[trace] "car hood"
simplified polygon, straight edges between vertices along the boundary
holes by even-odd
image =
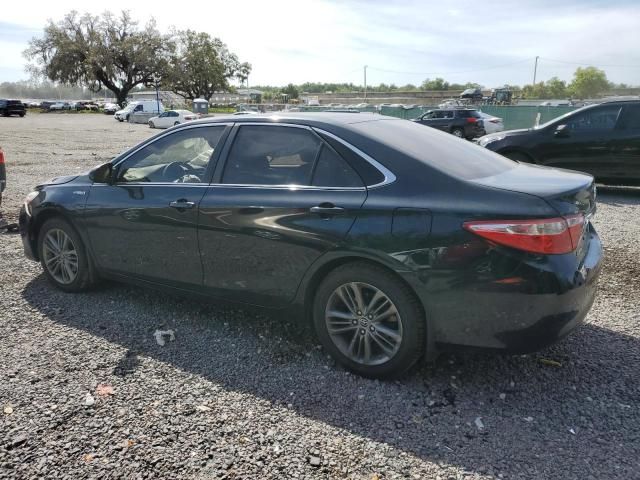
[[[523,129],[507,130],[500,132],[491,134],[481,137],[483,139],[503,138],[505,137],[516,136],[529,133],[533,129],[527,128],[529,129]]]
[[[63,184],[68,183],[76,179],[80,175],[69,175],[65,176],[61,176],[53,178],[38,185],[37,187],[40,187],[52,185],[59,185]]]

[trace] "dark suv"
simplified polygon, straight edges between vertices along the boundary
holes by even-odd
[[[466,109],[442,109],[430,110],[412,121],[445,131],[461,138],[471,139],[485,135],[484,125],[481,116],[477,110],[464,108]]]
[[[4,116],[17,115],[24,117],[26,113],[25,107],[23,103],[19,100],[14,100],[0,99],[0,115]]]
[[[626,185],[640,185],[640,100],[615,100],[587,106],[566,114],[534,128],[508,131],[487,135],[478,140],[479,145],[515,160],[520,161],[587,172],[595,177],[600,183]]]

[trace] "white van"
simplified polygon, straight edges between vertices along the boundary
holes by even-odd
[[[157,100],[139,100],[141,101],[130,102],[124,109],[116,111],[113,118],[121,122],[129,120],[129,116],[133,113],[145,113],[157,115],[164,112],[164,108],[162,102],[158,102]]]

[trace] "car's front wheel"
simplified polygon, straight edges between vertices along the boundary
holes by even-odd
[[[339,362],[349,369],[363,376],[375,378],[388,378],[400,376],[413,366],[424,352],[425,342],[425,319],[418,301],[410,289],[391,273],[382,268],[365,263],[354,263],[339,267],[328,275],[318,288],[313,307],[313,316],[316,332],[325,349]]]
[[[41,228],[38,237],[38,252],[41,264],[48,279],[55,287],[67,292],[77,292],[85,290],[91,286],[92,280],[89,261],[83,242],[71,225],[62,218],[53,218],[46,221]]]
[[[155,126],[153,122],[149,121],[149,127],[153,129],[155,128]]]

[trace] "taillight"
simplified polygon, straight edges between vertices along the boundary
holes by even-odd
[[[585,217],[581,214],[547,219],[523,220],[472,221],[463,223],[463,228],[481,237],[498,244],[533,253],[548,254],[563,254],[572,252],[577,248],[581,237],[585,221]]]
[[[476,123],[478,120],[474,117],[468,117],[467,119],[467,123]]]
[[[5,163],[5,159],[3,150],[0,147],[0,164],[4,164]]]

